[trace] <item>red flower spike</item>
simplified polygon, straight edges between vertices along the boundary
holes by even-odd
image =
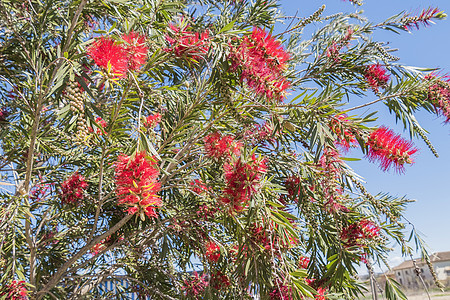
[[[155,128],[161,121],[161,116],[159,113],[155,113],[157,114],[147,116],[145,120],[144,125],[145,127],[151,129],[151,128]]]
[[[403,17],[401,21],[404,27],[404,29],[409,31],[412,29],[419,29],[419,25],[423,25],[425,27],[429,26],[431,22],[432,23],[433,23],[432,19],[440,19],[445,18],[446,15],[441,11],[437,8],[430,7],[427,9],[423,9],[419,15],[413,16],[412,17],[412,13],[406,13]]]
[[[291,300],[293,299],[292,294],[292,289],[286,285],[284,284],[282,280],[278,279],[275,283],[274,286],[269,294],[270,300]]]
[[[340,114],[332,118],[329,125],[330,129],[336,134],[337,138],[334,144],[338,146],[345,152],[346,152],[357,143],[356,138],[350,130],[345,128],[345,124],[349,122],[348,116],[344,114]]]
[[[125,77],[128,69],[128,58],[126,53],[123,47],[115,42],[116,41],[109,37],[102,37],[91,44],[87,49],[88,54],[94,61],[97,65],[105,70],[108,70],[108,66],[111,65],[111,71],[115,76],[120,77]]]
[[[116,193],[118,197],[118,203],[129,207],[127,211],[130,214],[134,214],[139,212],[148,216],[149,217],[157,217],[155,210],[156,207],[162,206],[161,199],[156,195],[160,188],[160,184],[156,181],[159,174],[155,162],[147,158],[145,152],[143,151],[131,157],[124,155],[119,156],[118,160],[115,164]]]
[[[381,87],[385,87],[390,77],[389,75],[386,75],[387,70],[379,64],[374,64],[372,65],[371,65],[366,68],[364,76],[367,82],[374,92],[378,92],[379,88]]]
[[[281,74],[287,69],[287,62],[290,58],[288,53],[286,53],[282,47],[280,42],[274,39],[271,35],[266,33],[264,29],[254,28],[251,36],[244,36],[238,48],[231,48],[232,69],[241,69],[241,81],[246,81],[248,86],[261,96],[265,96],[269,99],[280,101],[284,98],[286,91],[289,87],[291,83]]]
[[[212,241],[209,241],[206,245],[206,251],[205,255],[207,259],[210,263],[217,263],[217,262],[219,259],[221,254],[220,252],[220,248],[217,244]]]
[[[163,49],[165,51],[174,53],[174,55],[180,58],[187,58],[192,60],[198,62],[206,55],[209,50],[210,46],[210,42],[209,31],[207,30],[200,33],[195,33],[189,30],[189,25],[187,23],[178,25],[170,24],[169,27],[171,34],[166,36],[166,40],[167,40],[171,47]]]
[[[344,228],[341,232],[340,237],[345,247],[363,247],[369,241],[378,239],[380,236],[381,228],[376,224],[372,221],[364,219],[360,221],[349,225]]]
[[[195,270],[193,276],[191,276],[189,280],[185,280],[182,289],[187,297],[192,297],[196,299],[203,294],[205,290],[208,285],[208,283],[206,279],[206,274],[203,274],[201,277]]]
[[[303,269],[307,269],[310,262],[310,258],[302,256],[299,259],[299,267]]]
[[[371,162],[378,160],[380,162],[380,166],[383,171],[387,171],[393,166],[397,172],[403,173],[405,168],[404,165],[413,163],[411,156],[419,150],[413,146],[412,142],[404,140],[400,135],[396,134],[391,130],[382,126],[370,134],[367,144],[369,146],[369,150],[367,156]]]
[[[218,290],[222,290],[226,288],[231,285],[230,281],[227,275],[222,274],[222,272],[220,271],[215,272],[217,273],[212,273],[211,278],[211,285],[214,289]]]
[[[84,177],[77,172],[76,172],[61,184],[61,198],[62,204],[76,204],[80,200],[84,198],[83,192],[87,189],[88,185]]]
[[[225,196],[221,199],[223,203],[231,205],[230,209],[236,211],[241,211],[254,194],[256,193],[259,187],[259,183],[267,169],[266,163],[265,159],[257,159],[254,154],[249,162],[243,162],[240,157],[235,163],[227,163],[224,165],[226,185],[224,192]]]
[[[450,123],[450,82],[449,84],[450,79],[446,76],[435,81],[435,83],[428,88],[428,99],[435,107],[439,115],[443,115],[446,119],[446,123]],[[436,79],[436,75],[431,74],[424,77],[427,80],[431,80]]]
[[[190,182],[191,188],[191,190],[195,193],[199,195],[201,195],[205,193],[209,190],[207,186],[199,179],[195,179],[194,181]]]
[[[107,123],[101,117],[97,117],[95,121],[95,122],[103,128],[105,128],[107,127]],[[96,130],[96,134],[98,135],[102,135],[103,133],[103,131],[99,128],[97,126]],[[94,131],[95,130],[91,127],[88,128],[89,132],[93,133]]]
[[[6,286],[0,288],[0,296],[1,298],[5,297],[5,299],[12,300],[28,300],[28,292],[24,281],[20,281],[14,280]]]
[[[242,147],[241,143],[235,141],[232,136],[224,136],[219,132],[215,132],[210,134],[204,138],[204,144],[205,142],[204,148],[207,156],[211,158],[218,159],[229,159],[233,154],[237,156],[240,154],[240,148]]]
[[[128,34],[122,35],[122,38],[125,42],[124,48],[127,54],[128,66],[129,70],[137,70],[145,64],[147,60],[147,55],[149,50],[146,44],[146,37],[132,31]]]

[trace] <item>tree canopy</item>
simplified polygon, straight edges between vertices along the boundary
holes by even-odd
[[[422,109],[450,121],[450,88],[448,78],[435,70],[407,67],[399,64],[393,48],[373,38],[374,31],[387,30],[397,34],[415,30],[447,16],[437,8],[424,9],[418,14],[402,12],[379,24],[370,23],[360,12],[325,15],[325,5],[309,16],[283,16],[275,0],[180,1],[164,0],[65,0],[0,0],[0,299],[95,299],[109,295],[99,287],[103,281],[128,281],[128,287],[118,288],[114,296],[125,299],[130,292],[153,299],[248,299],[256,295],[262,299],[356,299],[366,289],[357,278],[357,265],[387,265],[390,239],[401,245],[403,254],[412,256],[414,244],[432,270],[428,254],[415,230],[407,233],[403,211],[410,200],[385,194],[372,195],[364,188],[364,182],[347,163],[353,159],[345,157],[350,148],[357,148],[377,167],[387,172],[405,173],[405,166],[413,163],[418,150],[411,141],[378,122],[373,103],[384,103],[412,138],[421,138],[436,153],[413,114]],[[384,288],[387,299],[406,299],[397,282],[388,277]],[[310,37],[302,33],[313,22],[318,28]]]

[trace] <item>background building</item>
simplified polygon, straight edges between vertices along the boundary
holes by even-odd
[[[395,275],[395,279],[407,289],[419,289],[423,288],[422,283],[420,279],[417,275],[415,269],[414,262],[411,260],[407,260],[392,269]],[[446,286],[450,286],[450,251],[445,252],[438,252],[431,255],[430,259],[439,280]],[[434,286],[433,278],[425,262],[419,259],[416,259],[416,264],[418,267],[427,287]]]

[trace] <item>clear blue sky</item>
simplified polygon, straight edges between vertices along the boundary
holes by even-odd
[[[423,234],[428,245],[432,252],[443,251],[450,251],[450,196],[449,192],[450,182],[448,174],[450,170],[450,124],[444,124],[443,119],[422,111],[415,116],[423,127],[431,133],[429,137],[440,155],[437,159],[428,149],[425,143],[420,140],[414,140],[415,144],[420,150],[415,160],[415,164],[407,168],[405,175],[383,172],[375,165],[363,160],[350,164],[354,169],[368,181],[366,186],[371,193],[386,192],[396,196],[406,196],[417,201],[409,205],[405,215]],[[426,28],[422,27],[409,33],[405,32],[400,35],[380,30],[375,36],[378,41],[390,42],[390,47],[400,49],[394,54],[401,58],[400,63],[411,66],[441,68],[443,73],[450,73],[450,38],[450,19],[446,19]],[[347,1],[335,0],[281,0],[281,10],[287,15],[294,15],[298,10],[298,16],[303,17],[308,16],[324,3],[327,7],[324,14],[328,15],[342,11],[364,10],[364,14],[372,23],[377,23],[402,11],[419,11],[430,6],[437,7],[450,15],[450,0],[433,1],[403,0],[366,0],[363,6],[355,7]],[[404,126],[395,124],[395,118],[391,116],[383,105],[379,105],[375,108],[381,113],[377,125],[386,124],[400,134]],[[396,251],[389,259],[394,266],[404,260],[398,256],[400,252]],[[347,156],[361,157],[360,151],[353,151]],[[359,99],[361,104],[368,99]],[[408,138],[407,133],[402,134]]]

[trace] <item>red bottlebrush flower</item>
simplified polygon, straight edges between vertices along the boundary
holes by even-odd
[[[295,176],[290,176],[286,179],[285,183],[285,187],[287,191],[289,196],[291,197],[295,196],[296,197],[300,195],[300,183],[301,181],[299,177],[294,175]]]
[[[217,207],[210,207],[207,205],[201,205],[197,211],[196,213],[199,218],[205,220],[205,221],[210,220],[213,218],[218,209]]]
[[[99,253],[106,249],[107,247],[103,241],[99,243],[98,243],[95,245],[90,249],[90,254],[91,252],[92,256],[96,256]]]
[[[84,177],[77,172],[76,172],[61,184],[61,200],[63,204],[74,204],[83,199],[84,195],[84,191],[88,186],[87,182],[86,182]]]
[[[274,100],[281,100],[285,97],[286,89],[290,87],[290,83],[282,74],[286,69],[289,58],[289,54],[284,51],[280,42],[274,39],[271,35],[266,33],[264,29],[254,28],[251,36],[244,36],[238,48],[231,48],[232,69],[241,69],[241,80],[246,81],[248,86],[254,90],[258,94]]]
[[[206,252],[205,254],[208,261],[212,263],[217,263],[221,255],[220,251],[220,247],[215,243],[212,241],[210,241],[206,244],[205,249],[206,247]]]
[[[235,141],[232,136],[224,136],[219,132],[215,132],[210,134],[204,138],[204,144],[205,142],[204,148],[207,156],[211,158],[218,159],[228,158],[232,155],[239,155],[240,153],[241,143]]]
[[[436,80],[436,76],[432,74],[425,77],[426,80],[435,80],[435,83],[431,85],[428,89],[428,99],[435,107],[438,113],[442,115],[446,118],[446,123],[450,123],[450,82],[449,84],[450,79],[445,75],[444,78]]]
[[[335,63],[336,62],[337,63],[341,61],[341,59],[339,56],[340,53],[339,52],[341,48],[336,42],[333,42],[326,50],[326,56],[333,59]]]
[[[185,280],[182,289],[187,297],[192,297],[196,299],[200,299],[201,295],[204,293],[205,289],[208,285],[208,283],[206,280],[206,276],[204,273],[201,277],[195,270],[193,276],[191,276],[189,280]]]
[[[195,179],[194,181],[190,182],[191,188],[191,190],[195,193],[199,195],[206,193],[208,191],[208,187],[199,179]]]
[[[14,300],[28,300],[28,294],[26,286],[24,281],[20,281],[14,280],[12,282],[7,285],[3,287],[0,287],[0,296],[1,298],[5,297],[5,299]]]
[[[343,228],[340,234],[340,237],[345,247],[364,247],[364,244],[371,240],[375,240],[379,238],[381,229],[379,226],[372,221],[364,219],[358,222],[353,223]]]
[[[430,25],[430,23],[433,23],[432,19],[441,19],[446,17],[446,14],[445,14],[437,8],[430,7],[427,9],[423,9],[419,15],[412,15],[412,13],[405,13],[400,22],[403,26],[405,30],[410,30],[414,28],[419,30],[419,25],[422,25],[426,27]]]
[[[159,172],[156,167],[156,162],[146,157],[146,153],[143,151],[131,157],[124,155],[119,156],[115,166],[116,193],[118,197],[118,203],[129,207],[128,210],[129,214],[140,213],[142,218],[144,218],[143,213],[149,217],[157,217],[155,210],[156,207],[160,207],[162,204],[161,199],[156,195],[160,188],[160,185],[157,179]]]
[[[215,272],[217,273],[212,273],[210,282],[212,287],[217,290],[222,290],[226,288],[231,285],[230,281],[227,275],[222,274],[222,272],[220,271]]]
[[[375,64],[368,66],[365,71],[364,76],[367,82],[374,92],[378,92],[379,88],[379,87],[383,87],[386,86],[387,82],[389,81],[390,75],[385,73],[388,71],[382,66],[379,64]]]
[[[307,269],[310,261],[310,258],[302,256],[299,259],[299,267],[305,269]]]
[[[225,173],[226,187],[224,191],[224,196],[221,201],[232,206],[230,208],[236,211],[241,211],[246,204],[250,199],[252,195],[256,193],[259,186],[259,183],[267,169],[265,159],[257,159],[254,154],[249,162],[243,162],[240,157],[235,163],[228,163],[224,165]]]
[[[332,118],[329,125],[330,129],[336,134],[337,138],[335,144],[340,147],[345,151],[347,151],[357,142],[355,137],[352,132],[348,129],[346,125],[349,121],[347,115],[341,114]]]
[[[0,124],[8,122],[7,121],[7,117],[8,117],[10,113],[9,112],[6,108],[0,108]]]
[[[317,295],[315,295],[315,300],[327,300],[326,294],[328,290],[327,288],[319,287],[317,289]]]
[[[204,31],[200,33],[196,33],[189,30],[189,26],[187,22],[182,22],[178,26],[173,24],[169,24],[170,35],[167,35],[166,38],[171,47],[163,49],[167,52],[173,52],[176,57],[183,58],[187,58],[192,60],[198,62],[206,55],[209,50],[210,46],[210,42],[209,31]]]
[[[122,35],[122,39],[126,42],[124,48],[127,54],[128,64],[129,70],[137,70],[145,64],[147,60],[147,55],[149,50],[146,44],[146,37],[141,35],[133,31],[128,34]]]
[[[111,71],[114,76],[121,77],[125,77],[128,69],[128,63],[127,54],[122,46],[116,43],[112,38],[108,37],[101,37],[101,38],[92,43],[87,49],[88,54],[94,61],[98,66],[108,71],[108,65],[112,66],[111,67]]]
[[[383,126],[382,126],[370,134],[368,141],[369,150],[367,155],[370,161],[380,161],[380,166],[383,171],[387,170],[392,166],[400,173],[404,172],[404,165],[413,163],[411,156],[418,151],[411,142],[404,139],[399,135],[394,133],[393,131]]]
[[[96,123],[97,124],[101,126],[101,128],[105,128],[107,127],[107,123],[101,117],[97,117],[95,121]],[[96,134],[99,135],[103,135],[103,130],[97,127],[96,130]],[[89,132],[93,133],[94,131],[95,130],[91,127],[88,128]]]
[[[161,115],[159,113],[155,113],[157,114],[147,116],[145,119],[144,126],[149,129],[154,128],[160,123],[161,119]]]
[[[292,296],[292,289],[286,285],[280,280],[277,280],[274,286],[269,294],[270,300],[289,300],[293,299]]]
[[[340,157],[340,153],[336,150],[328,146],[323,148],[323,153],[319,161],[320,166],[324,169],[324,171],[333,176],[336,176],[341,173],[341,169],[340,167],[342,163],[342,161]]]

